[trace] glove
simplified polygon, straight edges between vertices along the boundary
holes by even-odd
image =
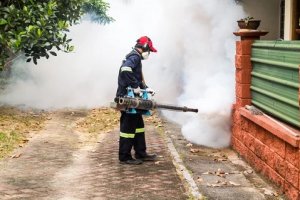
[[[136,94],[140,94],[141,92],[141,91],[140,87],[136,87],[138,88],[133,88],[133,92]]]
[[[147,93],[150,93],[153,97],[155,93],[155,91],[154,90],[150,88],[146,88]]]

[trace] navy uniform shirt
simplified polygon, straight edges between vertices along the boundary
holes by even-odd
[[[124,96],[128,93],[126,88],[130,86],[130,87],[135,88],[139,87],[143,89],[147,88],[143,81],[142,68],[142,61],[141,63],[142,58],[140,54],[136,51],[138,50],[133,49],[126,57],[123,61],[121,66],[119,70],[118,81],[118,87],[116,95],[117,97]]]

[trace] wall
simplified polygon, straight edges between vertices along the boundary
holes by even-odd
[[[299,195],[300,186],[299,185],[299,143],[298,138],[291,136],[287,136],[286,131],[278,129],[278,124],[268,125],[268,128],[263,127],[262,124],[268,124],[268,119],[265,118],[253,120],[253,118],[258,118],[251,114],[247,109],[241,110],[234,105],[232,119],[233,117],[232,134],[232,147],[258,172],[262,174],[277,185],[286,196],[293,200],[298,200],[300,196]],[[280,135],[282,137],[278,137],[276,134]]]
[[[280,38],[280,32],[279,34],[280,26],[279,28],[280,20],[280,0],[242,0],[241,3],[244,9],[247,14],[247,16],[252,16],[257,19],[261,19],[261,24],[259,28],[260,30],[264,30],[269,31],[269,34],[261,38],[264,39],[268,39],[275,40]]]
[[[253,38],[244,37],[242,41],[237,41],[236,46],[236,61],[235,65],[236,69],[236,102],[232,108],[232,146],[255,170],[263,175],[276,184],[287,197],[292,200],[300,200],[300,147],[300,133],[299,129],[291,127],[263,113],[257,112],[253,112],[256,110],[252,110],[246,105],[251,105],[251,94],[250,90],[251,80],[251,73],[252,67],[251,60],[251,51],[253,40]],[[300,89],[299,91],[299,101],[300,99]]]

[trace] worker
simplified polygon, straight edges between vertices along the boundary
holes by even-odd
[[[125,111],[121,111],[120,124],[119,156],[120,164],[129,164],[136,165],[141,164],[145,161],[154,161],[157,155],[153,154],[148,154],[146,151],[146,146],[145,135],[144,122],[142,116],[142,112],[137,109],[137,114],[126,113]],[[145,89],[150,94],[154,95],[154,91],[146,85],[143,75],[142,70],[142,60],[147,60],[151,52],[158,52],[153,46],[153,44],[150,38],[146,36],[142,36],[137,40],[135,45],[131,52],[125,57],[119,70],[118,81],[117,97],[122,97],[127,95],[127,88],[132,87],[135,94],[139,94],[141,89]],[[135,153],[135,159],[132,157],[131,152],[133,146]]]

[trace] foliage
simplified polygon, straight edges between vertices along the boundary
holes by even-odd
[[[250,20],[254,20],[254,18],[250,16],[248,16],[240,20],[243,21],[244,21],[246,25],[248,24]]]
[[[56,51],[71,52],[75,48],[70,43],[71,41],[65,33],[69,31],[69,27],[80,22],[81,17],[86,13],[91,12],[93,13],[93,19],[99,23],[106,23],[114,20],[106,14],[109,7],[109,5],[102,0],[65,0],[61,1],[57,0],[5,0],[0,2],[0,71],[10,59],[23,52],[27,58],[27,62],[33,61],[36,65],[39,58],[44,57],[48,59],[50,55],[57,56]]]

